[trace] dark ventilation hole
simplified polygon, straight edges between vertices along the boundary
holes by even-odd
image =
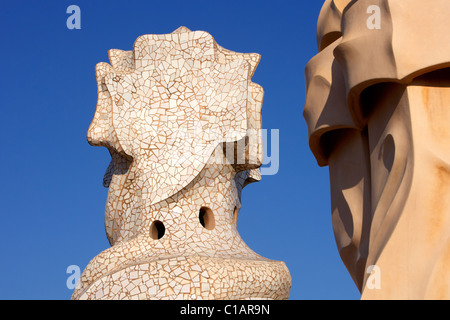
[[[381,149],[383,158],[383,162],[385,166],[385,167],[389,172],[392,170],[393,164],[395,157],[395,143],[392,135],[388,134],[385,139],[383,144],[383,148]]]
[[[153,221],[150,227],[150,237],[155,240],[161,239],[164,235],[165,233],[165,229],[164,224],[160,221],[156,220],[154,221]]]
[[[236,226],[237,226],[238,214],[238,210],[236,206],[234,209],[233,217],[233,221],[235,225]]]
[[[215,226],[215,218],[212,210],[208,207],[201,207],[199,213],[199,219],[200,223],[205,229],[209,230],[213,230]]]

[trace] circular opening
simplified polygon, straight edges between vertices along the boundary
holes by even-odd
[[[392,135],[388,134],[385,139],[383,143],[383,147],[380,151],[382,152],[383,160],[385,167],[388,171],[391,171],[395,157],[395,143]]]
[[[155,240],[161,239],[164,235],[165,233],[165,229],[164,224],[160,221],[156,220],[154,221],[153,221],[150,227],[150,237]]]
[[[238,211],[237,207],[234,208],[233,217],[233,221],[235,225],[236,227],[237,225],[238,215]]]
[[[201,225],[208,230],[213,230],[215,226],[215,220],[213,212],[209,207],[201,207],[199,213],[199,220]]]

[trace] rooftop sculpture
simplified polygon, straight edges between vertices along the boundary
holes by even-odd
[[[362,299],[450,299],[450,130],[448,124],[450,116],[450,26],[448,22],[449,0],[353,0],[326,0],[318,19],[317,36],[319,52],[306,66],[307,93],[304,114],[308,127],[310,147],[320,166],[329,166],[331,191],[332,220],[337,245],[342,259],[362,295]]]
[[[84,271],[71,299],[288,299],[290,290],[290,274],[284,263],[264,258],[252,251],[242,240],[236,227],[238,213],[241,206],[240,196],[243,186],[261,179],[259,168],[262,162],[261,110],[264,89],[250,80],[260,60],[259,54],[245,54],[233,52],[220,47],[208,32],[190,30],[182,26],[170,34],[139,36],[132,51],[109,50],[110,64],[100,62],[96,67],[98,90],[97,108],[87,135],[90,145],[108,147],[112,160],[103,179],[104,186],[109,188],[105,214],[105,230],[112,247],[97,255]]]

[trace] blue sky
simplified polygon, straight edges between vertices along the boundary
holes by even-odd
[[[292,275],[291,299],[359,299],[359,294],[338,255],[331,225],[328,168],[319,168],[308,147],[306,126],[302,114],[305,96],[304,67],[311,57],[317,53],[315,28],[322,1],[177,0],[169,1],[35,1],[1,0],[0,5],[0,34],[2,70],[0,81],[2,124],[0,128],[2,179],[0,186],[1,213],[0,218],[0,299],[69,299],[72,293],[66,286],[68,265],[78,265],[82,270],[94,256],[109,247],[104,230],[104,208],[108,191],[102,185],[102,179],[110,158],[107,149],[91,147],[86,140],[86,133],[95,110],[97,95],[94,68],[97,62],[108,62],[107,51],[112,48],[131,50],[137,37],[144,34],[170,33],[180,26],[209,32],[222,47],[239,52],[257,52],[263,56],[252,80],[265,89],[262,118],[264,130],[279,129],[280,139],[279,172],[245,188],[242,195],[243,206],[239,216],[238,229],[242,238],[256,252],[268,258],[285,261]],[[68,30],[66,8],[73,3],[81,8],[81,30]]]

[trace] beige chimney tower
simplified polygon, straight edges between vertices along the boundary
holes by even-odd
[[[71,299],[289,299],[291,277],[284,263],[264,258],[254,252],[243,242],[236,228],[237,215],[241,206],[241,190],[249,183],[260,180],[259,168],[262,163],[261,109],[264,89],[250,81],[260,59],[259,54],[245,54],[233,52],[220,47],[210,34],[181,27],[170,34],[139,36],[132,51],[109,50],[110,64],[100,62],[96,68],[98,99],[96,111],[87,135],[90,145],[107,147],[113,157],[103,182],[109,189],[105,213],[105,228],[111,247],[94,257],[84,271]]]
[[[350,1],[326,0],[319,17],[317,32],[319,53],[311,59],[306,68],[307,93],[304,114],[308,127],[310,147],[320,166],[329,166],[330,175],[332,220],[337,246],[343,261],[362,295],[362,299],[450,299],[450,125],[450,0],[366,0]]]

